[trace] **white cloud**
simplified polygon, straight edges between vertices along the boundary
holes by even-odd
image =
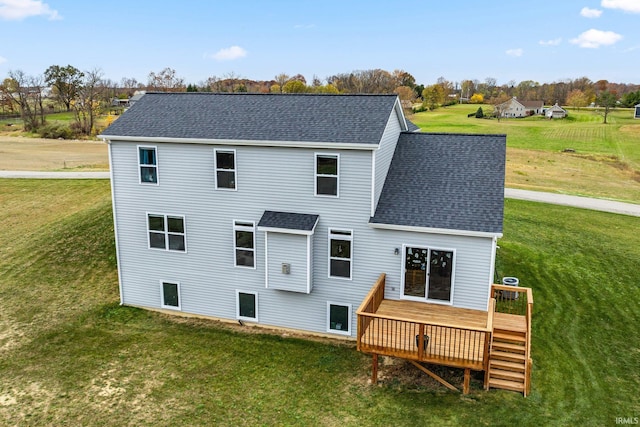
[[[587,18],[598,18],[602,15],[602,10],[587,8],[589,7],[583,7],[580,12],[580,15]]]
[[[20,20],[34,16],[47,16],[49,20],[57,20],[62,19],[57,10],[51,9],[49,5],[39,0],[0,0],[0,19],[7,20]]]
[[[562,40],[561,38],[555,38],[557,39],[547,40],[540,40],[539,43],[540,45],[545,46],[556,46],[560,44]]]
[[[602,0],[601,5],[602,7],[614,9],[618,9],[622,10],[626,12],[636,13],[640,13],[640,2],[637,0]]]
[[[611,31],[604,31],[593,29],[584,32],[576,38],[570,40],[571,44],[576,44],[583,48],[598,48],[601,46],[605,46],[612,45],[621,40],[624,36]]]
[[[0,57],[0,64],[1,64],[7,61],[7,59],[1,56]]]
[[[247,51],[241,47],[237,46],[230,46],[232,47],[222,49],[214,54],[208,55],[209,57],[219,61],[226,61],[235,60],[247,56]]]
[[[523,52],[523,49],[519,48],[515,48],[517,49],[507,49],[505,53],[509,56],[515,57],[519,57],[522,56]]]

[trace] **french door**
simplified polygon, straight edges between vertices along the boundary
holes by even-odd
[[[452,297],[454,250],[442,250],[423,247],[416,247],[406,246],[403,255],[403,279],[402,294],[404,298],[411,299],[447,303],[451,303]]]

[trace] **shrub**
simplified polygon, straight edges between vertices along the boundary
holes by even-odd
[[[71,139],[75,138],[76,134],[68,125],[57,123],[53,123],[43,126],[37,130],[40,136],[44,138],[57,139]]]
[[[475,117],[478,118],[483,118],[484,116],[484,115],[483,111],[481,107],[479,107],[475,114]]]

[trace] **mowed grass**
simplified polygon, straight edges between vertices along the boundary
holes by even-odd
[[[600,197],[640,203],[640,120],[634,119],[632,109],[617,109],[610,113],[607,125],[603,124],[601,113],[591,109],[569,110],[569,117],[561,120],[549,120],[542,117],[533,117],[518,119],[484,119],[468,118],[467,114],[476,111],[479,106],[466,104],[443,108],[430,112],[414,114],[411,118],[423,131],[431,132],[500,133],[507,135],[507,160],[506,183],[508,187]],[[492,107],[483,105],[484,111],[490,111]]]
[[[528,399],[514,392],[480,390],[481,376],[474,376],[472,393],[466,396],[446,390],[413,368],[381,367],[382,384],[370,386],[370,357],[357,353],[352,344],[312,340],[249,328],[232,327],[213,321],[178,318],[118,305],[117,277],[108,181],[72,181],[0,180],[0,216],[4,219],[0,245],[0,425],[229,425],[413,426],[418,425],[614,425],[616,417],[640,416],[640,336],[636,330],[640,319],[640,269],[636,268],[640,255],[639,218],[510,200],[506,202],[505,237],[501,239],[497,264],[499,275],[514,275],[534,290],[533,360],[533,391]],[[453,375],[459,387],[459,372]]]

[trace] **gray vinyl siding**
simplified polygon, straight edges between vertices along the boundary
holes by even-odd
[[[391,114],[380,142],[379,147],[375,152],[375,164],[374,187],[374,199],[373,203],[374,211],[377,206],[393,156],[401,129],[398,116],[394,108]]]
[[[122,283],[122,300],[125,305],[159,308],[161,303],[160,280],[179,282],[181,287],[181,311],[200,315],[231,319],[236,318],[236,291],[257,292],[260,324],[326,333],[327,302],[352,305],[351,332],[356,333],[356,310],[381,272],[387,273],[387,298],[399,298],[402,255],[394,255],[394,248],[402,248],[403,243],[456,250],[456,278],[454,286],[454,306],[486,310],[491,260],[491,239],[440,235],[373,229],[368,224],[371,205],[371,152],[359,150],[330,150],[340,154],[340,198],[314,196],[314,160],[318,149],[236,146],[237,191],[214,190],[214,148],[232,148],[227,146],[157,143],[157,147],[159,185],[139,185],[137,143],[113,142],[110,146],[111,152],[120,275]],[[316,214],[320,216],[312,240],[312,269],[313,291],[308,294],[265,288],[265,232],[256,229],[256,269],[236,267],[234,263],[233,220],[253,221],[257,224],[265,210]],[[148,249],[146,212],[185,216],[187,249],[185,253]],[[353,274],[351,280],[328,277],[328,228],[353,230]],[[269,256],[272,256],[272,238],[276,233],[269,232]],[[298,260],[293,260],[292,273],[297,270]]]
[[[287,291],[307,293],[310,286],[308,279],[308,270],[310,267],[307,260],[307,235],[281,233],[277,232],[267,232],[267,252],[268,288]],[[290,268],[289,274],[283,274],[282,269],[283,262],[289,264]]]

